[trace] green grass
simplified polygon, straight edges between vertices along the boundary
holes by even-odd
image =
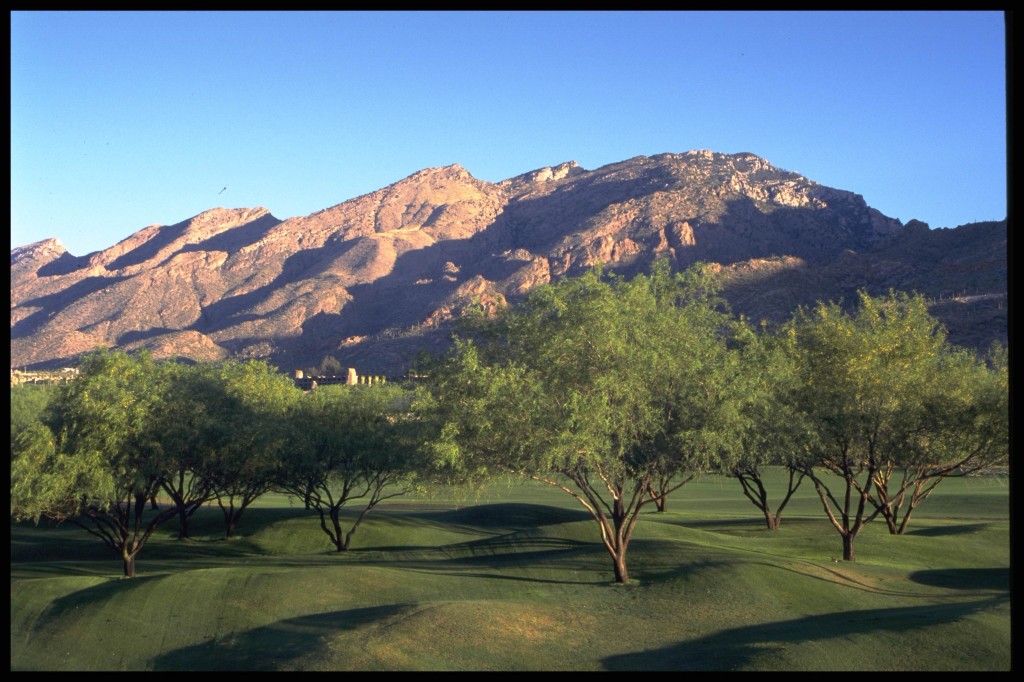
[[[756,509],[744,499],[735,481],[705,477],[673,494],[667,513],[645,512],[630,549],[631,584],[613,585],[610,559],[598,542],[596,524],[566,494],[537,484],[492,486],[476,497],[408,497],[375,510],[360,528],[349,553],[334,553],[313,512],[271,495],[245,514],[236,539],[223,540],[218,509],[198,511],[191,540],[177,541],[172,523],[164,527],[139,555],[137,579],[121,579],[119,560],[79,528],[11,523],[11,670],[1010,670],[1009,511],[1006,481],[980,478],[946,481],[915,515],[906,536],[889,536],[882,522],[871,523],[857,540],[858,562],[836,562],[841,541],[824,516],[812,488],[801,488],[778,532],[765,530]]]

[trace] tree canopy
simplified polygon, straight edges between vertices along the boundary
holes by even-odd
[[[274,486],[298,497],[318,512],[322,528],[338,552],[347,550],[356,531],[369,512],[381,501],[410,492],[417,477],[427,474],[416,437],[418,423],[409,411],[411,396],[401,388],[393,386],[354,386],[336,385],[316,388],[296,402],[291,413],[291,441],[279,460]],[[350,525],[342,517],[342,507],[358,499],[365,506]]]
[[[738,444],[723,461],[720,472],[739,481],[744,495],[763,513],[768,530],[779,529],[784,509],[804,479],[804,470],[816,451],[816,435],[795,398],[801,387],[793,354],[788,352],[784,337],[780,337],[765,325],[757,334],[742,319],[739,324],[732,360],[739,364],[735,376],[734,390],[738,393],[738,416],[734,423]],[[773,510],[762,472],[769,466],[782,466],[788,471],[787,487]]]
[[[949,346],[943,328],[928,312],[922,296],[893,292],[878,298],[861,291],[855,312],[847,312],[834,302],[797,313],[788,332],[801,383],[796,399],[815,435],[816,456],[803,469],[813,482],[830,521],[843,538],[843,559],[854,560],[854,539],[867,522],[882,514],[895,533],[908,521],[910,511],[943,476],[972,463],[988,462],[1006,453],[1006,386],[997,372],[990,376],[984,364],[964,351]],[[901,523],[897,525],[899,510],[908,490],[917,490]],[[902,478],[893,489],[893,472],[903,471]]]
[[[459,342],[447,366],[436,371],[433,387],[433,406],[440,436],[430,444],[439,462],[458,478],[512,472],[556,486],[579,501],[593,515],[603,544],[612,557],[616,582],[628,582],[627,548],[643,507],[682,485],[678,480],[651,494],[655,482],[707,469],[720,455],[728,435],[720,428],[728,412],[726,373],[722,369],[730,318],[717,308],[711,272],[699,267],[681,275],[673,275],[664,263],[630,281],[594,271],[533,290],[520,305],[508,308],[488,326],[483,346],[468,339]]]
[[[164,475],[163,447],[153,436],[164,390],[164,376],[147,355],[132,356],[119,352],[102,351],[84,358],[77,378],[61,387],[46,415],[46,424],[39,423],[24,434],[12,456],[11,510],[13,518],[38,520],[42,517],[72,522],[102,540],[122,558],[125,577],[135,576],[135,557],[158,526],[176,513],[173,508],[147,513],[146,502],[156,494]]]
[[[223,515],[226,537],[232,537],[246,509],[258,498],[273,487],[283,460],[293,446],[292,416],[303,395],[288,378],[263,361],[227,362],[214,369],[217,392],[211,397],[216,419],[198,475],[205,483]]]

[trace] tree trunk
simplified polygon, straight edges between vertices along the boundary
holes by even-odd
[[[898,528],[896,529],[895,534],[900,535],[904,535],[907,526],[912,512],[912,508],[907,510]]]
[[[855,561],[854,544],[854,536],[850,533],[846,533],[842,535],[843,543],[843,559],[847,561]]]
[[[656,511],[663,514],[666,510],[666,496],[664,492],[666,486],[663,485],[660,489],[662,493],[661,495],[657,494],[653,484],[648,484],[646,491],[651,500],[655,503]]]
[[[629,582],[629,577],[624,552],[621,552],[613,557],[614,570],[616,583],[624,584]]]
[[[235,531],[240,522],[242,516],[247,507],[245,506],[241,506],[238,508],[232,508],[229,514],[226,515],[226,537],[229,538],[233,537]]]
[[[945,479],[947,474],[944,474],[938,477],[938,480],[926,489],[926,481],[930,480],[923,477],[919,477],[912,492],[907,509],[896,533],[903,536],[911,516],[916,507],[927,498],[935,487]]]
[[[124,577],[133,578],[136,576],[135,561],[135,555],[122,554],[123,562]]]
[[[189,515],[187,512],[187,507],[182,504],[178,504],[179,524],[179,530],[178,539],[189,539],[189,534],[188,524],[189,522]]]
[[[788,486],[787,494],[780,504],[777,511],[773,514],[768,500],[768,496],[759,472],[755,469],[745,469],[735,468],[731,475],[735,477],[741,485],[745,496],[759,509],[763,516],[768,530],[776,530],[780,527],[782,510],[785,506],[798,486],[799,482],[794,486],[792,482],[794,472],[790,469],[790,482]]]
[[[330,515],[332,520],[335,533],[334,538],[337,552],[345,552],[348,548],[348,542],[342,531],[340,520],[340,508],[333,508]]]

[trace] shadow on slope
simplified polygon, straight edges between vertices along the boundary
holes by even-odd
[[[695,640],[682,642],[663,648],[606,657],[602,660],[606,669],[612,671],[663,670],[729,670],[742,669],[751,664],[755,658],[781,650],[793,644],[844,638],[856,635],[886,632],[899,633],[955,622],[980,611],[1003,604],[1009,599],[1007,595],[973,602],[847,611],[729,629]]]
[[[40,309],[16,323],[11,329],[11,339],[18,339],[30,336],[35,333],[57,312],[67,309],[80,300],[94,293],[112,286],[126,279],[123,275],[112,277],[87,277],[60,291],[23,302],[18,307],[39,307]]]
[[[251,629],[196,645],[171,651],[153,659],[153,669],[160,671],[205,670],[262,671],[279,669],[292,661],[320,650],[328,639],[340,631],[360,628],[410,612],[416,608],[416,604],[394,604],[374,607],[335,611],[284,619],[263,627]]]
[[[192,219],[186,220],[173,225],[159,227],[156,235],[129,251],[125,253],[106,265],[106,270],[111,271],[134,265],[140,264],[154,257],[159,251],[172,243],[183,235]]]
[[[96,251],[85,256],[74,256],[68,252],[64,252],[61,256],[39,268],[35,274],[39,277],[47,277],[65,275],[87,266],[90,258]]]
[[[498,503],[470,506],[452,510],[426,511],[417,512],[417,516],[445,524],[505,528],[532,528],[593,519],[586,510],[557,507],[540,504],[522,503]]]
[[[268,213],[258,218],[223,231],[199,243],[183,245],[176,253],[181,253],[193,251],[225,251],[232,254],[241,248],[257,241],[272,228],[282,222]],[[114,260],[106,266],[109,271],[143,263],[157,255],[160,251],[184,235],[195,217],[173,225],[161,227],[155,236]]]
[[[991,524],[983,523],[972,523],[968,524],[962,524],[938,526],[927,528],[914,529],[907,531],[907,535],[914,535],[930,537],[937,537],[951,535],[955,535],[970,534],[988,527]]]
[[[280,289],[301,280],[313,279],[325,272],[333,259],[338,258],[355,245],[353,241],[340,244],[332,243],[316,248],[299,251],[289,256],[285,259],[280,273],[269,283],[242,294],[222,298],[204,308],[201,318],[187,328],[207,334],[213,333],[243,322],[265,318],[269,315],[248,312],[270,299]]]
[[[917,583],[931,586],[955,589],[968,589],[975,590],[979,589],[1009,591],[1010,587],[1010,568],[960,568],[958,569],[940,569],[915,571],[908,576],[910,580]]]
[[[258,241],[282,221],[268,213],[251,221],[224,231],[196,244],[188,244],[182,247],[180,252],[203,251],[224,251],[230,255]]]
[[[117,337],[116,342],[117,346],[124,346],[132,343],[145,341],[162,335],[176,333],[181,330],[165,327],[152,327],[145,330],[134,330],[123,333]]]

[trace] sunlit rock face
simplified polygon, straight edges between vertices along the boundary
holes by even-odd
[[[852,192],[825,187],[749,153],[725,154],[701,150],[630,159],[587,171],[571,160],[495,183],[478,180],[460,165],[424,169],[387,187],[308,215],[280,220],[264,208],[214,208],[175,225],[149,225],[108,249],[76,258],[53,238],[11,251],[11,367],[61,365],[96,347],[149,348],[156,356],[214,360],[230,357],[267,359],[284,370],[310,366],[330,355],[368,375],[402,372],[421,349],[438,350],[449,341],[452,323],[470,306],[491,310],[559,277],[574,275],[599,264],[628,276],[645,269],[656,259],[667,259],[679,270],[701,260],[723,265],[727,295],[744,314],[778,319],[815,296],[849,295],[861,286],[940,286],[936,269],[956,273],[971,272],[971,258],[984,260],[985,293],[1005,294],[1005,222],[975,230],[954,250],[930,248],[939,232],[884,216]]]

